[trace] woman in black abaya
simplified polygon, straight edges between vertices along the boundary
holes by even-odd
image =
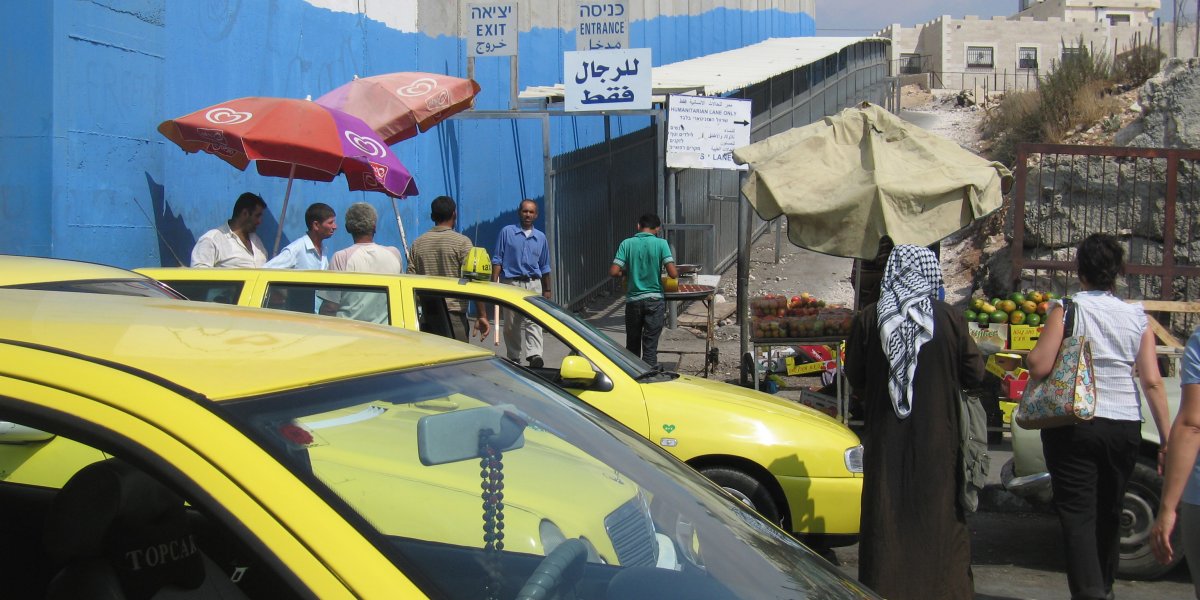
[[[893,250],[886,265],[878,302],[863,309],[857,316],[846,348],[845,373],[864,404],[864,482],[859,558],[859,580],[888,600],[971,599],[974,595],[970,559],[970,536],[957,498],[960,477],[959,389],[979,385],[985,367],[961,313],[936,298],[942,281],[937,257],[925,247],[902,245]]]

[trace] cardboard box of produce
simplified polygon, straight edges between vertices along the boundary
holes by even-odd
[[[1035,346],[1037,341],[1044,326],[1041,325],[1034,327],[1026,325],[1010,325],[1009,340],[1009,348],[1016,350],[1030,350]]]
[[[995,349],[1003,350],[1008,348],[1009,334],[1009,325],[992,323],[986,325],[973,322],[968,323],[968,331],[971,336],[979,346],[989,346]]]

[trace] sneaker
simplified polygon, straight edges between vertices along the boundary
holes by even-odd
[[[534,355],[527,358],[530,368],[538,369],[544,367],[544,362],[540,355]]]

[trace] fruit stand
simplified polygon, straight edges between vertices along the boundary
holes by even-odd
[[[756,384],[773,372],[793,375],[833,370],[835,374],[836,405],[831,415],[845,422],[848,418],[849,386],[843,381],[842,366],[842,346],[850,332],[855,311],[842,306],[828,306],[822,301],[806,293],[789,298],[771,294],[750,299],[752,374]],[[792,357],[777,357],[773,349],[783,347],[808,347],[813,346],[831,346],[830,360],[818,365],[795,365]],[[757,359],[759,351],[766,351],[765,365]]]
[[[699,300],[703,302],[706,308],[707,316],[705,355],[703,373],[704,378],[708,376],[711,368],[716,362],[714,352],[714,331],[715,327],[714,304],[715,286],[695,284],[689,284],[664,281],[664,298],[668,301],[680,301]],[[660,349],[659,352],[676,352],[670,350]]]

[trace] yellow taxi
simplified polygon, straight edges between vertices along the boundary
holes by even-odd
[[[82,261],[0,254],[0,288],[31,289],[138,296],[184,298],[180,294],[156,281],[141,274],[111,266]]]
[[[315,313],[341,314],[330,306],[330,299],[356,298],[354,305],[373,307],[347,316],[450,337],[448,306],[501,307],[500,315],[519,313],[539,324],[545,332],[544,366],[533,370],[691,465],[779,526],[815,546],[835,546],[853,542],[859,530],[863,451],[856,435],[839,422],[819,412],[775,396],[732,385],[655,369],[582,319],[535,293],[513,286],[463,279],[408,275],[396,276],[325,271],[147,268],[136,271],[160,281],[192,299]],[[505,356],[500,338],[491,336],[485,340],[472,339],[472,344]]]
[[[81,304],[79,294],[0,289],[0,521],[0,575],[7,598],[153,597],[288,598],[659,598],[876,597],[673,458],[608,418],[506,361],[454,341],[377,325],[169,299],[96,295]]]

